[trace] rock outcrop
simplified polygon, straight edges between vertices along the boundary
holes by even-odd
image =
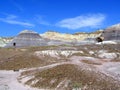
[[[56,40],[67,41],[74,41],[72,40],[82,41],[88,38],[95,38],[99,36],[100,36],[102,31],[98,31],[100,32],[88,33],[82,33],[68,34],[63,34],[56,32],[47,32],[42,35],[43,38],[48,38],[52,40]]]
[[[120,39],[120,24],[115,24],[117,25],[114,25],[105,29],[102,34],[102,35],[104,38],[104,40],[114,40],[119,41]]]
[[[5,45],[11,41],[12,41],[12,38],[6,38],[0,37],[0,47],[4,47]]]

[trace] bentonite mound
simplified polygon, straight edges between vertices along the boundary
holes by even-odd
[[[104,40],[115,40],[119,41],[120,39],[120,24],[115,24],[117,25],[114,25],[108,28],[103,31],[102,35],[104,38]]]
[[[21,32],[17,35],[19,36],[17,36],[9,43],[4,47],[23,47],[36,46],[42,46],[46,45],[46,44],[45,40],[41,38],[41,36],[37,33],[33,31],[27,30],[25,30]]]

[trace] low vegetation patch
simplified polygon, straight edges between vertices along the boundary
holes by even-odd
[[[102,63],[91,60],[80,60],[84,63],[96,65],[102,65]]]
[[[58,60],[57,59],[52,57],[47,56],[43,58],[44,57],[40,58],[36,57],[34,54],[34,52],[30,51],[27,49],[26,50],[20,49],[16,49],[10,48],[12,49],[6,48],[8,49],[1,49],[0,52],[1,53],[0,56],[0,69],[12,70],[17,69],[29,68],[38,67],[54,63]]]
[[[50,89],[54,89],[56,88],[62,90],[69,90],[81,88],[82,89],[87,88],[84,90],[120,90],[120,82],[118,82],[112,78],[105,75],[99,72],[96,72],[93,70],[90,71],[86,69],[87,70],[83,70],[82,67],[72,64],[65,64],[63,65],[59,65],[55,67],[42,71],[37,72],[34,74],[34,78],[31,79],[26,82],[26,84],[30,85],[34,87]],[[34,84],[31,82],[35,82]],[[37,81],[37,82],[34,81],[38,80]]]

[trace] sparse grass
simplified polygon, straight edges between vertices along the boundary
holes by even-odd
[[[27,56],[26,54],[23,54],[19,55],[15,57],[13,57],[1,63],[0,62],[1,66],[0,64],[0,69],[13,69],[11,70],[15,69],[28,68],[37,66],[41,64],[42,62],[42,64],[45,63],[45,62],[31,55]]]
[[[21,51],[20,47],[19,49],[8,48],[6,49],[2,48],[4,49],[0,49],[0,69],[8,69],[6,70],[10,69],[8,70],[27,68],[38,67],[54,63],[59,60],[56,60],[58,59],[48,56],[45,57],[43,58],[44,57],[40,58],[36,57],[38,56],[33,55],[34,51],[29,51],[27,48],[25,51]]]
[[[99,72],[95,72],[94,70],[90,71],[86,69],[87,70],[84,70],[78,66],[71,64],[63,64],[65,65],[60,65],[53,68],[52,68],[42,71],[35,73],[35,78],[31,79],[27,82],[25,83],[27,84],[31,84],[31,82],[37,79],[40,80],[31,86],[34,86],[32,87],[45,88],[52,89],[56,88],[59,83],[66,79],[70,81],[66,89],[61,89],[64,90],[71,90],[76,87],[81,88],[83,89],[85,85],[86,86],[87,84],[87,89],[85,90],[120,90],[120,85],[119,87],[120,82],[115,81],[114,79],[103,74]],[[51,80],[56,80],[55,82],[51,84]],[[63,88],[65,83],[60,87],[58,88]]]
[[[102,65],[102,63],[93,61],[91,60],[80,60],[84,63],[96,65]]]
[[[56,49],[58,50],[61,46],[40,46],[42,47],[36,47],[20,48],[16,48],[18,49],[12,48],[0,48],[0,69],[12,69],[19,68],[17,69],[23,68],[27,68],[40,66],[47,65],[53,63],[64,61],[68,61],[69,57],[72,57],[70,56],[66,57],[65,57],[61,55],[60,57],[62,58],[61,60],[57,60],[57,58],[54,58],[50,56],[47,56],[39,58],[33,55],[33,54],[35,51],[50,50],[56,50]],[[85,53],[75,53],[71,56],[81,56],[98,57],[94,55],[90,55],[89,52],[90,51],[96,52],[97,51],[101,50],[101,46],[99,45],[82,45],[80,46],[69,46],[69,48],[66,46],[62,46],[64,48],[61,49],[67,49],[73,48],[75,49],[76,47],[76,50],[82,51]],[[104,50],[108,50],[106,51],[111,52],[120,53],[119,46],[118,48],[117,46],[118,50],[114,49],[115,46],[113,45],[104,45]],[[118,58],[115,58],[115,60],[112,60],[116,62],[120,61],[119,58],[120,58],[120,54],[119,53]],[[94,64],[98,64],[96,63],[90,62],[88,61],[84,61],[85,63]],[[22,52],[22,49],[25,49],[25,51],[23,50]],[[115,45],[118,46],[120,45],[120,44],[119,45]]]
[[[10,48],[1,48],[0,51],[0,61],[3,61],[10,58],[18,55],[22,53],[24,52],[22,52],[18,49]]]
[[[57,46],[53,45],[51,46],[46,46],[34,47],[30,47],[26,48],[29,49],[27,50],[31,52],[36,51],[49,50],[53,50],[57,48]]]

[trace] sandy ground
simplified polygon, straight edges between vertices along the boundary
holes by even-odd
[[[26,86],[22,84],[17,81],[17,78],[20,75],[20,72],[14,72],[14,71],[5,71],[5,70],[0,70],[0,90],[38,90],[39,89],[31,88],[31,87]],[[39,90],[40,90],[40,89]],[[41,89],[42,90],[42,89]]]

